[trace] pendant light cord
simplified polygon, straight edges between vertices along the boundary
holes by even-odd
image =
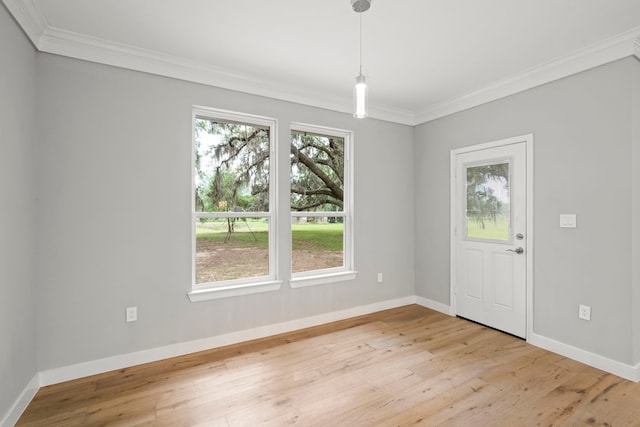
[[[362,12],[360,12],[359,15],[359,27],[360,31],[359,38],[360,36],[359,44],[360,42],[359,51],[360,55],[359,62],[360,60],[359,69],[359,74],[362,75]]]

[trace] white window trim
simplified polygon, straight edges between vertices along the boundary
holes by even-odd
[[[244,284],[235,284],[227,286],[219,286],[200,289],[194,289],[188,293],[189,298],[191,302],[197,302],[224,298],[245,295],[274,291],[278,291],[281,287],[282,281],[273,280],[275,281],[256,282]]]
[[[272,118],[200,106],[194,106],[192,110],[192,136],[191,195],[191,208],[192,216],[191,220],[192,252],[191,256],[192,272],[191,290],[187,293],[191,302],[196,302],[279,290],[283,282],[278,279],[277,262],[277,214],[278,198],[277,175],[277,144],[278,124],[277,119]],[[195,121],[198,116],[264,126],[270,128],[269,187],[269,212],[217,212],[197,213],[195,209]],[[196,220],[201,217],[208,218],[242,217],[247,218],[269,218],[269,243],[268,247],[269,255],[269,275],[265,276],[196,284],[196,268],[195,264],[196,252],[196,235],[195,228]]]
[[[344,218],[343,245],[343,254],[344,265],[341,267],[308,271],[295,273],[291,272],[291,277],[289,284],[291,288],[299,288],[355,280],[357,273],[354,268],[354,260],[353,205],[353,132],[345,130],[314,125],[304,123],[292,122],[290,131],[306,132],[343,138],[345,147],[344,151],[345,175],[343,212],[320,212],[306,211],[302,212],[290,211],[290,218],[297,217],[322,217],[331,216]]]
[[[289,283],[291,288],[300,288],[348,281],[353,280],[357,277],[357,271],[348,271],[330,272],[334,269],[327,269],[323,270],[316,270],[304,273],[316,273],[316,275],[310,275],[302,277],[292,277]]]

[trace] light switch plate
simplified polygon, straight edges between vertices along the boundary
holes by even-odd
[[[563,228],[576,228],[577,226],[577,216],[574,214],[561,214],[560,217],[560,227]]]

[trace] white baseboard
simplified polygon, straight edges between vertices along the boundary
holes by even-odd
[[[415,303],[424,307],[443,313],[448,315],[452,315],[450,306],[424,297],[416,296],[415,299],[416,299]]]
[[[636,382],[640,381],[640,364],[634,366],[610,359],[605,357],[537,334],[531,333],[527,340],[531,344],[544,349],[572,359],[593,367],[621,377],[628,380]]]
[[[120,355],[104,358],[40,372],[40,385],[45,386],[97,374],[173,357],[246,341],[288,332],[385,310],[415,303],[416,299],[413,295],[398,299],[390,300],[294,320],[197,340],[186,342]]]
[[[36,373],[16,400],[10,409],[0,421],[0,426],[5,427],[14,426],[37,392],[40,386],[39,375]]]

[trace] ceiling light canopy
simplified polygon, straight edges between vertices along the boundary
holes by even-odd
[[[371,0],[351,0],[351,4],[354,11],[358,13],[364,12],[368,10],[370,8],[371,4]]]

